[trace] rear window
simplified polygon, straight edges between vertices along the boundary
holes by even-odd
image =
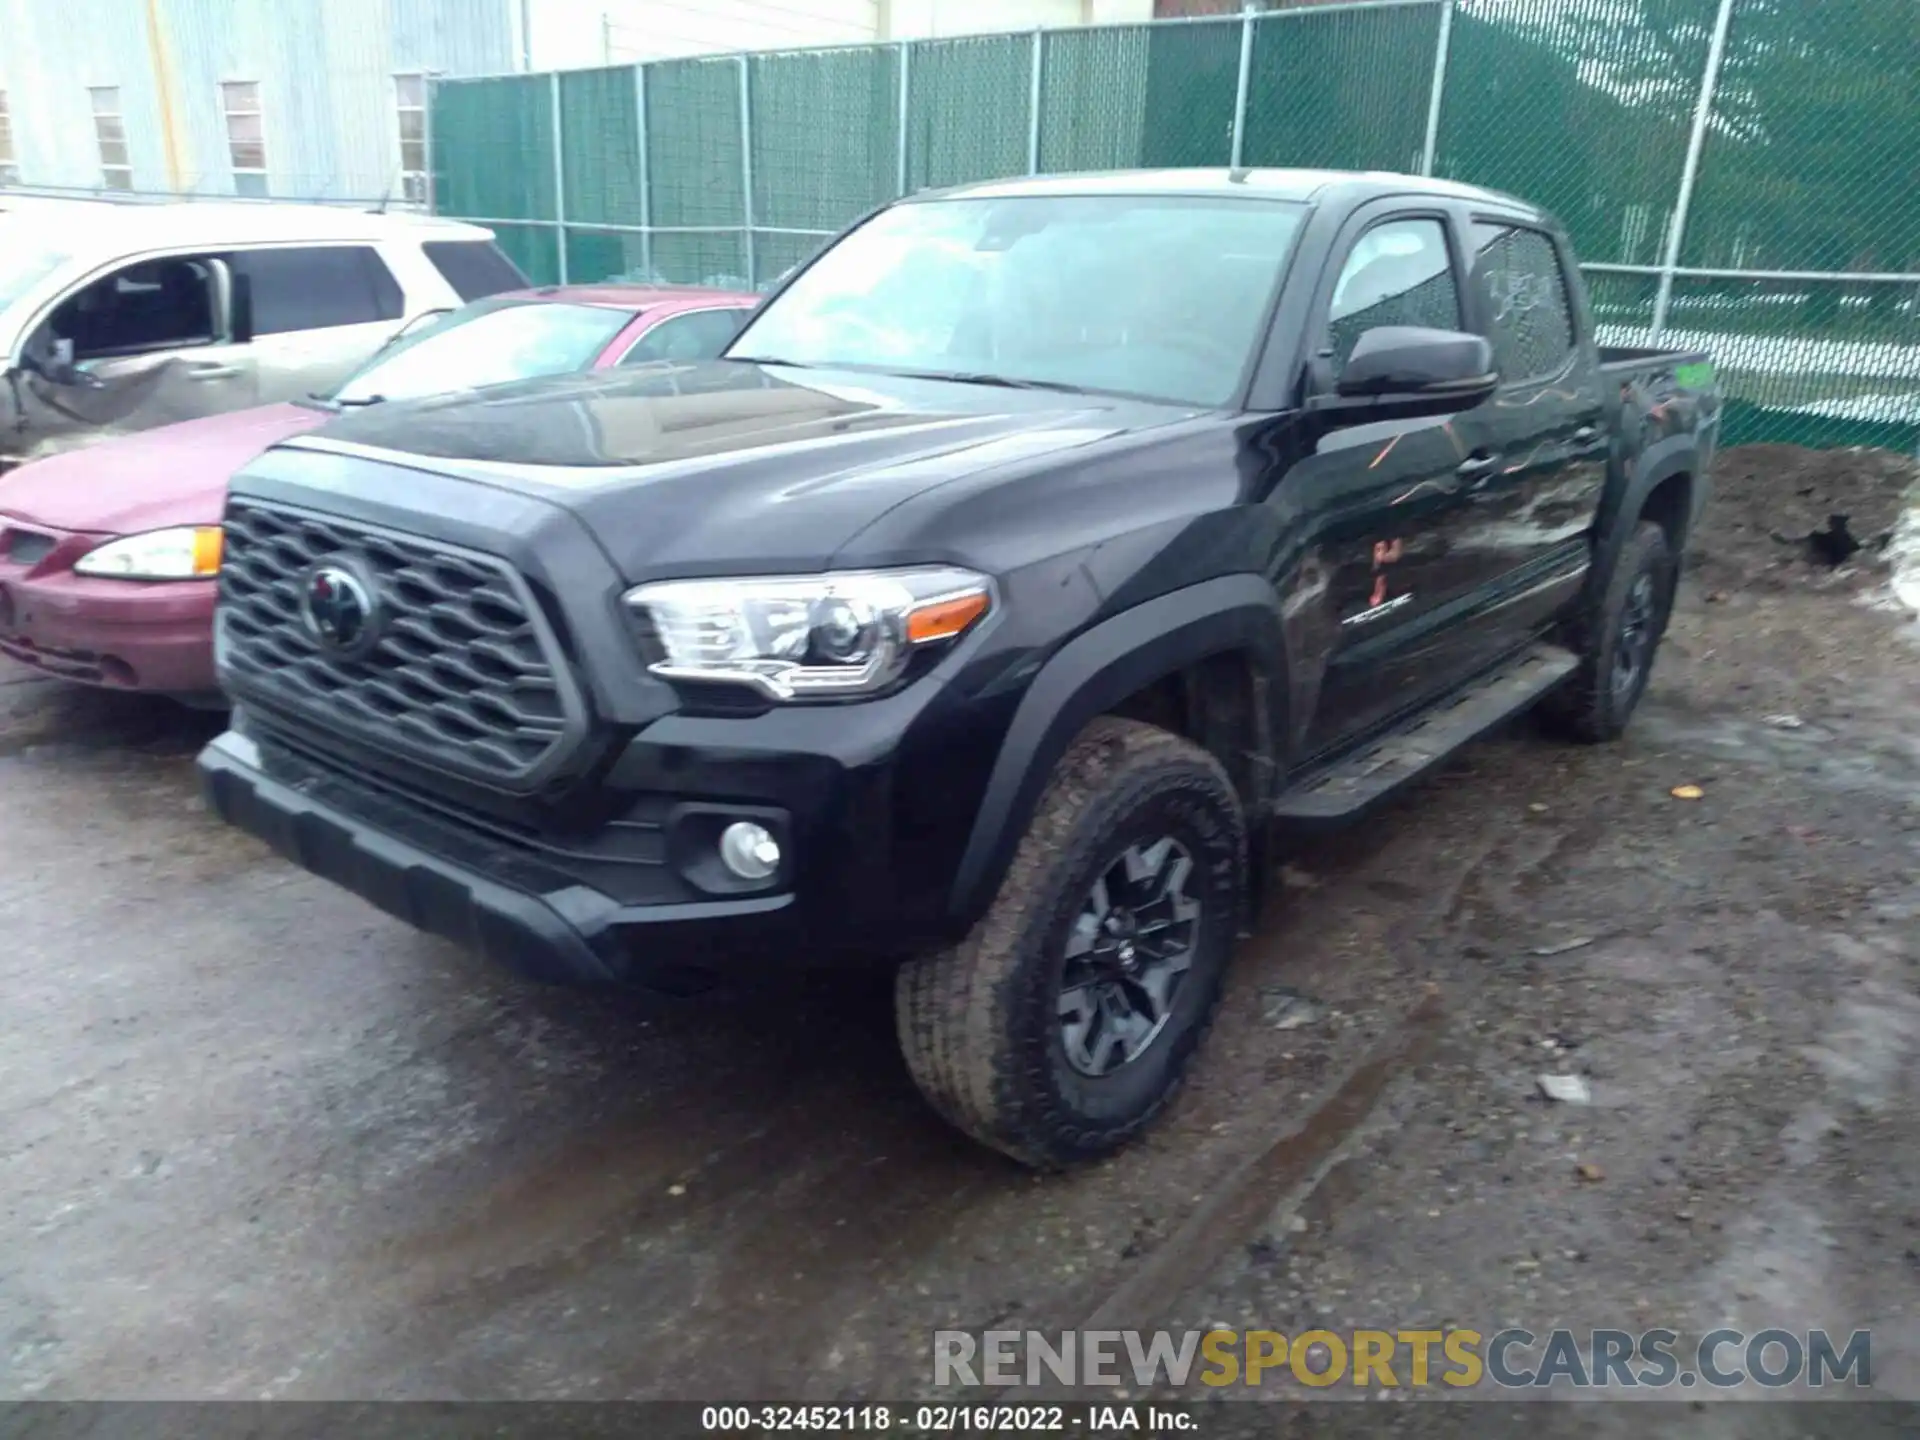
[[[1574,333],[1564,274],[1552,239],[1539,231],[1478,221],[1472,226],[1476,253],[1475,274],[1489,308],[1496,360],[1504,382],[1522,383],[1554,374],[1563,368],[1574,347]]]
[[[622,357],[620,365],[636,365],[660,361],[693,361],[715,358],[722,353],[752,313],[747,308],[726,308],[689,312],[665,318],[648,330]]]
[[[531,281],[490,241],[433,241],[423,245],[424,254],[462,301],[471,301],[506,291],[527,288]]]
[[[230,256],[234,271],[250,281],[253,335],[260,336],[396,320],[405,313],[401,288],[378,253],[369,246],[324,246],[239,251]]]

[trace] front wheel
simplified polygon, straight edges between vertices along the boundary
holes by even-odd
[[[1622,548],[1604,591],[1578,621],[1572,640],[1582,663],[1572,679],[1544,702],[1541,713],[1551,728],[1573,740],[1597,744],[1620,736],[1643,695],[1670,616],[1677,579],[1677,562],[1663,527],[1642,520]]]
[[[1212,1018],[1245,894],[1246,839],[1238,800],[1221,766],[1202,749],[1164,730],[1105,717],[1089,726],[1063,756],[989,912],[958,946],[903,966],[896,984],[896,1025],[911,1074],[936,1110],[967,1134],[1032,1166],[1052,1168],[1109,1154],[1139,1133],[1172,1095]]]

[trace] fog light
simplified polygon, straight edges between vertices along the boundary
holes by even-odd
[[[759,881],[767,879],[777,871],[781,860],[781,849],[771,833],[759,824],[741,821],[729,824],[720,837],[719,851],[722,862],[733,874],[744,880]]]

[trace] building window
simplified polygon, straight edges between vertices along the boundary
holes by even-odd
[[[221,95],[229,143],[231,166],[237,196],[264,197],[268,194],[267,167],[259,84],[252,82],[229,82],[221,84]]]
[[[0,90],[0,184],[19,184],[20,177],[13,145],[13,139],[6,94]]]
[[[105,188],[112,190],[132,190],[132,175],[118,87],[91,87],[89,91]]]
[[[409,203],[426,204],[428,197],[426,147],[426,79],[422,74],[396,75],[397,112],[403,198]]]

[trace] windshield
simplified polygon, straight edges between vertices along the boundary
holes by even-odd
[[[44,237],[44,227],[37,227],[42,233],[37,235],[22,220],[10,218],[0,221],[0,313],[5,310],[71,258],[68,253],[48,246]]]
[[[374,358],[339,388],[333,398],[343,404],[415,398],[586,369],[634,318],[633,310],[598,306],[495,299],[470,305],[414,330]]]
[[[764,308],[728,351],[734,357],[1052,385],[1217,407],[1231,400],[1253,352],[1304,212],[1290,203],[1233,197],[1048,196],[956,199],[908,203],[883,212],[832,248]]]

